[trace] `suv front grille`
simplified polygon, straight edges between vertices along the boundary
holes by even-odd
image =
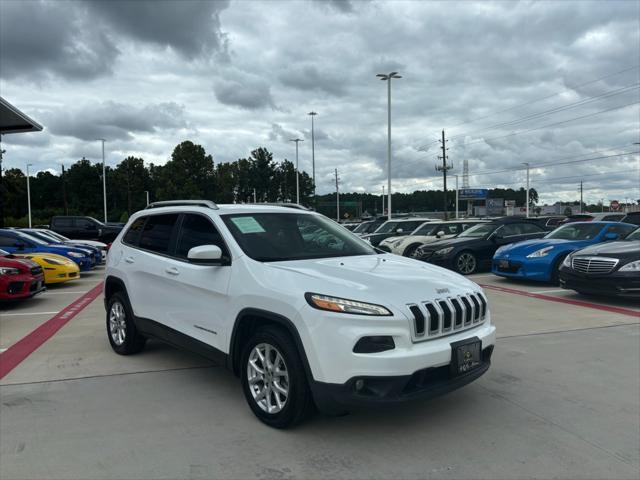
[[[572,260],[572,268],[579,272],[590,274],[608,274],[614,269],[618,262],[619,259],[602,257],[574,257]]]
[[[475,327],[485,321],[487,313],[487,301],[482,293],[471,293],[470,294],[444,298],[431,301],[407,305],[412,315],[412,335],[414,341],[423,341]]]

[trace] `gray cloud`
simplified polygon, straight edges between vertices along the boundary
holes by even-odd
[[[354,11],[353,4],[351,0],[312,0],[316,3],[320,4],[325,5],[331,8],[344,13],[350,13]]]
[[[346,92],[346,86],[343,81],[341,72],[327,70],[312,64],[296,64],[284,70],[280,75],[279,78],[283,85],[295,88],[301,90],[323,92],[336,96],[343,96]]]
[[[39,1],[15,1],[7,0],[0,3],[0,71],[3,78],[26,77],[32,81],[38,82],[51,73],[65,77],[81,79],[91,79],[111,72],[116,57],[119,51],[109,36],[94,26],[85,29],[87,18],[85,9],[79,4],[67,9],[70,4]]]
[[[265,78],[249,72],[241,71],[237,69],[226,69],[221,76],[214,81],[213,89],[216,99],[223,104],[238,107],[250,110],[254,110],[268,107],[275,108],[270,86],[268,82]]]
[[[72,137],[86,141],[92,141],[98,138],[105,138],[111,140],[131,140],[136,133],[153,132],[165,129],[181,128],[187,126],[184,116],[184,107],[174,103],[165,103],[155,104],[138,107],[120,103],[110,101],[95,105],[88,105],[75,109],[62,109],[51,112],[46,115],[47,123],[52,134]]]

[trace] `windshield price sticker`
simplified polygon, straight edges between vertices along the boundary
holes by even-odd
[[[241,217],[231,218],[231,220],[240,231],[242,234],[259,233],[264,233],[265,231],[255,218],[251,216]]]

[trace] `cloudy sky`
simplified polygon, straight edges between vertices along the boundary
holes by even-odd
[[[386,182],[387,85],[374,75],[396,70],[404,77],[393,82],[393,191],[442,188],[442,178],[434,169],[442,129],[446,129],[452,174],[462,174],[463,158],[469,161],[471,187],[524,186],[523,162],[530,162],[532,186],[540,190],[543,201],[576,199],[579,180],[584,180],[586,200],[640,198],[640,157],[633,142],[640,142],[640,1],[431,2],[310,0],[264,1],[75,1],[1,0],[0,5],[0,95],[45,126],[44,132],[4,136],[5,168],[34,164],[34,170],[59,168],[84,156],[97,161],[100,157],[99,137],[106,138],[107,164],[114,165],[127,155],[141,156],[148,162],[165,163],[176,143],[188,139],[203,145],[217,163],[236,160],[260,145],[269,148],[277,160],[295,159],[295,145],[288,140],[300,136],[300,168],[311,171],[310,110],[316,111],[316,173],[319,194],[333,190],[333,168],[339,168],[343,190],[379,193]],[[578,160],[604,157],[584,163]]]

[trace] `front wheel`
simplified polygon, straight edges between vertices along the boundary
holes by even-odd
[[[297,424],[310,414],[313,408],[312,396],[308,386],[304,368],[296,347],[289,334],[281,329],[274,327],[267,327],[255,333],[247,343],[243,351],[241,367],[242,384],[245,397],[253,413],[264,423],[274,428],[286,428]]]
[[[416,258],[417,256],[417,250],[420,246],[420,244],[411,244],[413,245],[409,245],[405,250],[404,249],[403,256],[412,258]]]
[[[477,258],[473,253],[469,252],[462,252],[457,255],[454,261],[454,265],[457,272],[464,275],[469,275],[477,271]]]
[[[132,310],[129,304],[128,299],[123,293],[117,292],[109,298],[107,306],[106,324],[108,337],[112,349],[117,353],[123,355],[133,354],[141,351],[144,347],[146,340],[137,330],[133,318]]]

